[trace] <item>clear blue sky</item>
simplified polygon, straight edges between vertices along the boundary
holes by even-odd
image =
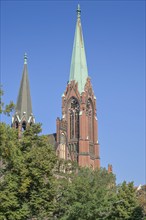
[[[145,184],[145,1],[1,1],[1,82],[5,91],[4,100],[7,104],[11,99],[16,103],[23,67],[23,56],[26,51],[28,55],[28,63],[29,77],[33,110],[37,122],[43,123],[43,133],[46,134],[56,132],[56,118],[61,116],[61,96],[65,89],[69,76],[72,49],[76,22],[76,13],[77,3],[79,2],[82,10],[81,17],[86,54],[89,73],[95,94],[97,98],[97,112],[99,127],[99,139],[100,145],[101,165],[106,168],[108,163],[113,164],[113,170],[117,177],[117,184],[124,180],[128,181],[134,181],[136,185]],[[11,125],[11,119],[1,118]]]

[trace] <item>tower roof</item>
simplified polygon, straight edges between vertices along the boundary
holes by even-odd
[[[76,28],[75,32],[73,48],[72,55],[70,71],[70,75],[69,82],[73,80],[75,80],[78,84],[78,89],[80,93],[80,94],[84,91],[84,87],[86,82],[86,80],[88,76],[88,72],[86,58],[84,43],[82,30],[81,23],[80,15],[81,13],[80,7],[78,4],[77,13],[77,17]]]
[[[32,108],[30,92],[28,76],[27,63],[27,56],[25,52],[24,59],[24,65],[22,78],[19,91],[16,107],[16,111],[19,116],[20,120],[24,114],[26,119],[28,122],[30,115],[31,117],[32,112]]]

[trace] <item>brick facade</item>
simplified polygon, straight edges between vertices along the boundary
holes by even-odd
[[[96,110],[96,98],[93,91],[90,79],[88,76],[84,91],[80,94],[78,90],[78,84],[74,81],[69,82],[63,95],[62,96],[62,119],[57,118],[56,123],[57,127],[56,131],[57,135],[57,147],[56,154],[61,158],[67,159],[76,160],[79,165],[83,167],[86,166],[94,168],[100,168],[99,146],[98,139],[98,124]],[[64,153],[63,155],[62,150]]]

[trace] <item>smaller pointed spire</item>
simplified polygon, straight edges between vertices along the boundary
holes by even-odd
[[[27,55],[25,52],[24,57],[24,65],[22,77],[19,91],[16,107],[16,113],[17,111],[20,119],[21,119],[25,112],[26,118],[26,120],[28,120],[32,112],[32,108],[30,92],[29,81],[28,77],[27,62]]]
[[[27,64],[27,53],[25,53],[24,56],[24,64]]]
[[[78,3],[77,10],[77,18],[80,18],[81,14],[81,12],[80,5]]]
[[[24,64],[22,77],[19,91],[18,95],[17,102],[15,110],[15,113],[13,117],[12,118],[12,127],[18,129],[18,137],[21,138],[22,131],[27,129],[27,125],[31,125],[31,124],[35,123],[35,119],[32,113],[32,108],[30,92],[28,76],[27,63],[27,55],[25,52],[24,57]]]

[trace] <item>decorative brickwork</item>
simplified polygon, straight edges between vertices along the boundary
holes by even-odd
[[[57,119],[57,138],[58,146],[57,151],[60,151],[62,145],[60,137],[63,132],[66,138],[65,153],[67,154],[63,157],[66,159],[76,160],[80,166],[86,166],[96,168],[100,168],[99,148],[98,137],[97,124],[96,105],[96,101],[90,80],[88,77],[85,86],[85,91],[80,96],[78,89],[78,85],[75,81],[71,81],[67,86],[66,90],[62,97],[62,119]],[[66,129],[63,130],[62,123],[66,125]],[[60,155],[60,153],[57,154]]]

